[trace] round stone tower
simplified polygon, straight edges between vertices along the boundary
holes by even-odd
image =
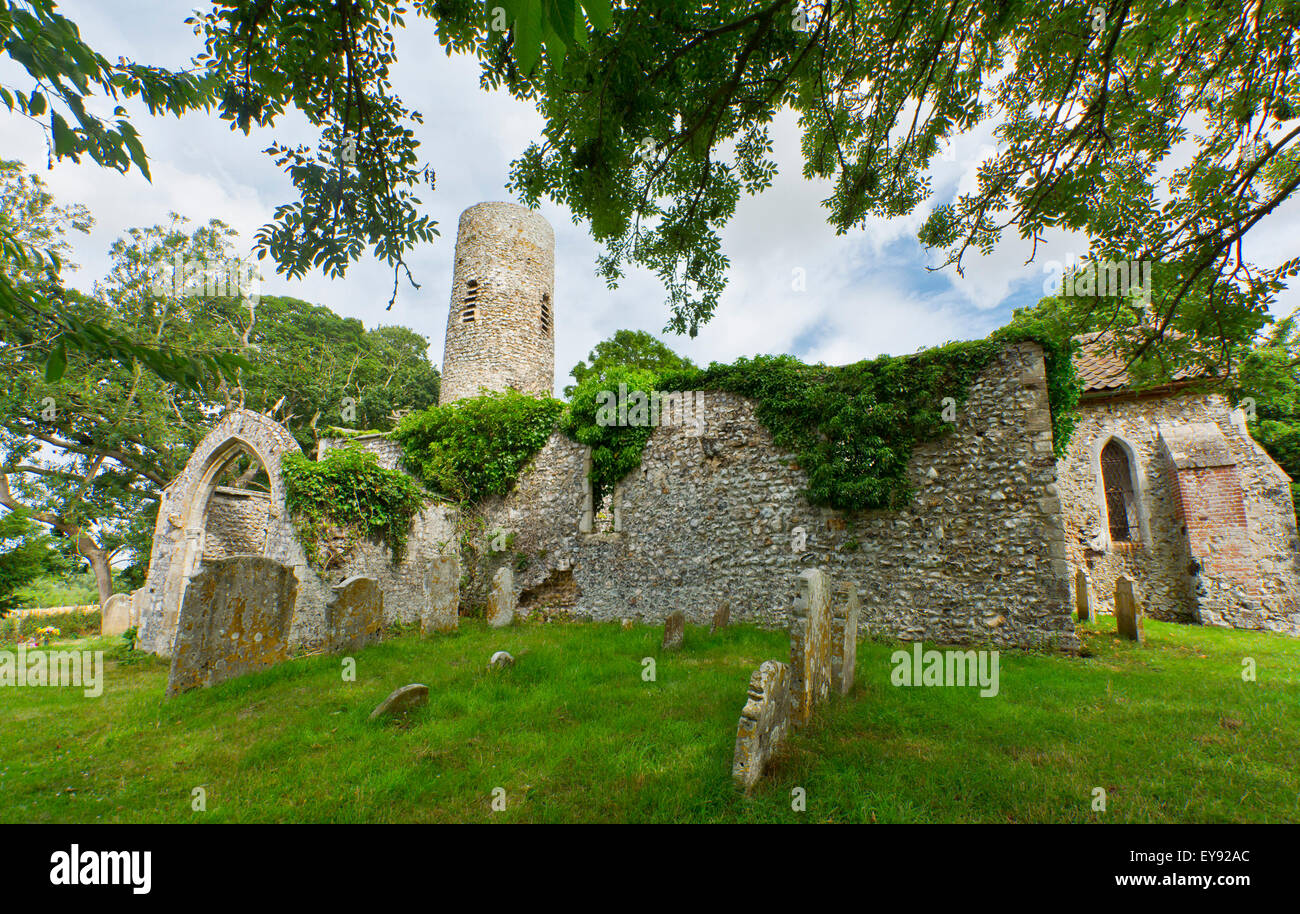
[[[495,391],[509,388],[528,393],[552,394],[554,379],[554,230],[541,215],[513,203],[488,202],[472,206],[460,215],[442,371],[440,402],[445,404],[461,398],[477,396],[482,388]]]

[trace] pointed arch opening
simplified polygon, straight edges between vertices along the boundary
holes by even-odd
[[[1116,439],[1112,437],[1101,450],[1100,459],[1103,489],[1103,508],[1110,539],[1114,543],[1134,543],[1140,541],[1140,522],[1135,468],[1129,450]]]

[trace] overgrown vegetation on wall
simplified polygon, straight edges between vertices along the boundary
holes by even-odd
[[[1033,340],[1044,346],[1056,454],[1063,455],[1075,423],[1080,390],[1073,364],[1074,343],[1025,316],[984,340],[953,343],[906,356],[877,358],[843,366],[808,365],[791,356],[760,356],[735,362],[659,372],[633,366],[610,366],[577,384],[567,409],[561,401],[506,391],[462,400],[407,416],[392,435],[402,445],[406,466],[418,475],[432,493],[463,505],[509,492],[517,476],[557,427],[576,441],[592,448],[592,487],[597,504],[639,463],[654,426],[612,423],[599,413],[622,388],[629,392],[720,390],[754,399],[757,417],[772,433],[777,444],[796,453],[810,480],[807,496],[812,503],[845,510],[898,509],[913,496],[906,472],[915,444],[940,438],[953,427],[944,417],[946,398],[959,410],[974,379],[994,360],[1003,344]]]
[[[655,372],[643,368],[625,367],[606,367],[603,374],[590,375],[574,388],[569,407],[562,418],[561,429],[572,439],[591,448],[593,501],[598,505],[617,482],[639,465],[644,448],[655,427],[649,425],[632,425],[602,424],[597,420],[605,392],[617,395],[622,385],[628,391],[639,391],[648,396],[652,391],[663,389]]]
[[[507,390],[437,406],[405,417],[392,435],[402,447],[405,465],[420,478],[431,493],[451,501],[475,503],[491,495],[508,494],[520,470],[549,439],[565,406],[561,401]]]
[[[947,434],[952,424],[944,420],[944,398],[952,398],[957,409],[964,403],[970,384],[994,359],[1003,344],[1033,340],[1044,346],[1056,454],[1063,455],[1074,426],[1080,390],[1072,362],[1073,342],[1054,338],[1027,321],[1002,329],[986,340],[954,343],[906,356],[877,358],[843,366],[808,365],[791,356],[760,356],[727,364],[655,374],[638,369],[610,372],[603,378],[587,380],[576,389],[562,428],[575,440],[592,447],[592,483],[596,502],[638,463],[653,428],[602,425],[597,421],[602,390],[616,391],[621,381],[631,390],[652,391],[722,390],[754,399],[757,418],[771,431],[777,445],[795,451],[810,480],[807,496],[812,503],[847,510],[901,508],[913,495],[905,472],[915,445]]]
[[[331,450],[318,462],[299,454],[287,454],[282,463],[282,475],[285,485],[286,503],[309,561],[319,567],[331,567],[359,538],[381,537],[390,549],[394,563],[400,562],[404,554],[412,521],[427,499],[414,481],[402,472],[381,467],[375,455],[350,445]],[[331,529],[341,532],[347,541],[344,550],[333,555],[322,555],[322,535]]]

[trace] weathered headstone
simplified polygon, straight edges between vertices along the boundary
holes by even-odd
[[[405,714],[414,709],[427,704],[428,700],[428,685],[413,683],[399,688],[394,691],[371,712],[369,719],[374,720],[381,717]]]
[[[196,687],[207,686],[288,660],[288,636],[299,583],[293,569],[263,556],[239,556],[205,562],[188,583],[181,607],[167,688],[168,696]]]
[[[489,668],[493,670],[498,670],[513,666],[515,663],[515,658],[509,653],[505,651],[497,651],[491,657],[489,663]]]
[[[516,601],[513,585],[513,572],[509,566],[502,566],[496,573],[488,596],[486,616],[488,624],[494,628],[506,627],[513,623],[515,617]]]
[[[131,598],[126,594],[113,594],[103,605],[101,613],[101,636],[115,636],[123,634],[130,626],[130,618]]]
[[[629,631],[633,629],[634,625],[634,620],[630,618],[625,618],[621,620],[621,628],[625,631]]]
[[[347,652],[356,651],[382,638],[385,624],[383,594],[376,579],[362,576],[353,576],[335,587],[333,597],[326,607],[325,613],[329,648],[332,652]]]
[[[681,648],[684,641],[684,631],[685,621],[683,612],[678,610],[669,614],[665,621],[665,632],[661,647],[664,650],[673,651]]]
[[[819,569],[807,569],[800,573],[800,592],[794,603],[790,629],[791,637],[792,718],[797,726],[810,721],[815,705],[828,699],[831,691],[831,669],[833,625],[829,591],[825,574]]]
[[[1141,610],[1134,595],[1133,582],[1121,574],[1116,581],[1114,602],[1117,630],[1121,638],[1139,643],[1143,642],[1143,622]]]
[[[1091,610],[1090,587],[1088,576],[1083,569],[1079,569],[1076,574],[1075,583],[1075,592],[1077,617],[1079,622],[1086,622],[1091,621],[1092,615]]]
[[[711,622],[710,631],[711,634],[715,633],[724,629],[729,625],[730,617],[730,603],[725,601],[716,609]]]
[[[458,554],[438,555],[430,561],[425,573],[425,602],[421,611],[421,631],[425,633],[453,631],[458,627],[458,617],[461,569]]]
[[[768,762],[784,740],[788,732],[791,712],[790,671],[786,665],[775,661],[765,661],[750,677],[747,701],[740,718],[733,760],[733,780],[748,792],[761,777]]]
[[[848,694],[854,684],[860,608],[860,600],[857,586],[850,582],[840,588],[840,598],[834,608],[831,670],[832,688],[842,695]]]

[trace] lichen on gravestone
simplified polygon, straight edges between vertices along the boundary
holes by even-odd
[[[791,714],[790,671],[786,665],[775,661],[765,661],[751,676],[745,705],[739,721],[733,759],[733,780],[748,793],[761,777],[768,763],[784,741],[789,728]]]
[[[828,586],[825,573],[818,568],[803,570],[799,576],[799,593],[795,600],[791,617],[791,671],[793,719],[797,726],[810,721],[815,706],[828,698],[831,692],[833,623]]]
[[[1114,600],[1117,632],[1122,639],[1142,643],[1144,639],[1142,612],[1134,593],[1133,582],[1124,575],[1119,575],[1116,580]]]

